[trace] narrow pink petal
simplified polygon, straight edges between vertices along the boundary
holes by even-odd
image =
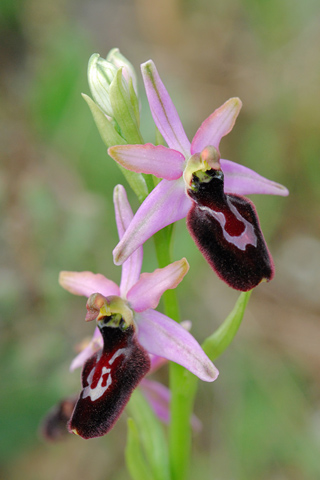
[[[77,368],[82,367],[87,360],[95,353],[103,347],[103,340],[102,336],[98,327],[96,327],[92,338],[88,345],[74,358],[70,366],[70,371],[72,371],[76,369]]]
[[[95,274],[89,271],[79,272],[61,271],[59,277],[59,282],[62,287],[71,293],[78,295],[82,295],[88,297],[94,293],[99,293],[105,296],[116,295],[120,296],[120,290],[118,286],[112,281],[100,274]]]
[[[172,223],[185,217],[191,207],[192,202],[185,193],[185,188],[183,178],[174,181],[162,180],[148,196],[139,208],[122,239],[113,251],[115,265],[122,264],[132,253],[157,231]]]
[[[168,360],[162,357],[156,355],[150,354],[149,353],[151,364],[151,368],[150,366],[149,374],[150,374],[157,370],[165,364]],[[192,322],[189,320],[185,320],[180,323],[180,324],[185,330],[190,331],[192,326]]]
[[[140,384],[141,389],[148,402],[154,411],[156,415],[163,423],[168,424],[170,420],[170,403],[171,393],[169,389],[165,386],[158,382],[150,380],[144,378]]]
[[[114,202],[116,221],[119,236],[119,240],[121,240],[133,218],[133,213],[127,198],[126,191],[122,185],[117,185],[114,190],[114,197],[113,195]],[[141,246],[123,263],[122,270],[120,289],[121,296],[125,297],[128,291],[138,280],[140,275],[143,257],[143,250]]]
[[[142,273],[138,282],[128,291],[127,299],[130,303],[133,310],[137,312],[141,312],[150,308],[156,308],[163,293],[167,290],[176,288],[188,271],[189,267],[188,261],[184,258],[179,261],[174,262],[163,268],[157,269],[152,273]]]
[[[111,147],[108,149],[108,153],[111,157],[125,168],[138,173],[152,174],[160,178],[164,178],[168,180],[175,180],[181,177],[183,172],[183,164],[185,160],[184,156],[179,152],[161,145],[155,146],[149,143],[144,145],[120,145]]]
[[[169,147],[182,153],[186,157],[190,157],[190,143],[186,135],[175,107],[162,81],[152,60],[150,60],[141,65],[141,69],[147,95],[151,111],[154,121]]]
[[[120,241],[133,218],[133,213],[130,205],[128,201],[126,192],[124,187],[119,183],[114,189],[113,195],[113,199],[115,211],[116,222],[118,234]]]
[[[140,386],[145,397],[149,403],[157,417],[165,424],[169,424],[170,420],[170,406],[171,394],[170,389],[158,382],[154,381],[145,378],[141,381]],[[193,430],[198,432],[202,429],[202,424],[200,420],[193,414],[191,418],[191,425]]]
[[[238,98],[231,98],[220,107],[213,112],[202,124],[196,133],[192,141],[191,148],[191,154],[199,153],[206,147],[210,145],[214,146],[218,151],[221,138],[229,133],[232,129],[242,106],[242,101]]]
[[[202,380],[209,382],[214,381],[218,375],[218,371],[209,359],[193,336],[180,325],[168,317],[154,310],[150,309],[140,313],[136,313],[135,320],[138,326],[138,339],[140,344],[150,353],[164,357],[185,367]]]
[[[221,159],[221,167],[225,176],[224,181],[225,181],[224,186],[225,193],[244,195],[253,194],[269,194],[274,195],[287,196],[289,192],[286,187],[282,186],[282,185],[267,179],[250,169],[241,165],[225,159]]]

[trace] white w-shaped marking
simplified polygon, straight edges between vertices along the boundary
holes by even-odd
[[[87,381],[89,385],[84,388],[82,398],[90,397],[91,401],[95,401],[101,397],[106,391],[112,383],[111,368],[103,367],[99,381],[96,387],[94,388],[91,387],[96,367],[95,365],[91,371],[87,378]],[[117,358],[121,355],[125,355],[126,351],[126,347],[121,349],[117,350],[108,363],[112,365],[116,358]],[[104,382],[104,375],[108,374],[106,385],[102,387],[102,383]],[[99,358],[96,360],[99,361]]]

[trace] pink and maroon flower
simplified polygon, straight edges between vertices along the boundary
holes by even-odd
[[[82,378],[82,390],[69,422],[69,430],[85,438],[91,438],[105,434],[112,428],[128,401],[133,390],[150,370],[151,366],[150,354],[158,357],[162,357],[180,364],[205,381],[211,382],[217,378],[218,371],[189,332],[180,325],[165,315],[155,310],[164,291],[174,288],[179,284],[188,270],[188,263],[184,258],[152,273],[140,274],[142,259],[142,247],[140,247],[123,263],[120,287],[102,275],[89,272],[61,272],[59,281],[62,286],[73,294],[88,296],[86,321],[97,320],[97,325],[91,342],[72,362],[71,369],[83,365]],[[119,185],[115,188],[114,197],[117,227],[121,239],[132,219],[133,215],[123,187]],[[152,362],[158,362],[157,358]]]
[[[121,264],[141,245],[157,231],[187,216],[187,226],[198,247],[217,274],[232,287],[244,291],[249,290],[264,280],[270,280],[274,273],[273,262],[260,229],[258,218],[253,204],[241,195],[254,194],[272,194],[284,196],[288,195],[288,190],[281,185],[265,178],[242,165],[220,158],[219,147],[221,138],[230,132],[233,127],[242,105],[238,98],[232,98],[211,114],[202,124],[190,144],[173,103],[151,60],[142,65],[142,73],[149,103],[154,120],[168,147],[149,144],[143,145],[122,145],[109,147],[109,155],[127,169],[140,173],[152,174],[163,179],[141,205],[125,233],[114,251],[114,260],[116,264]]]
[[[143,394],[148,401],[154,412],[162,422],[168,424],[170,420],[170,402],[171,394],[169,389],[164,385],[156,381],[149,378],[143,378],[139,385]],[[73,360],[70,367],[71,371],[83,366],[90,357],[103,348],[104,343],[103,338],[98,327],[96,327],[92,339],[84,345],[80,353]],[[72,400],[74,408],[77,398],[72,399],[68,399],[60,403],[53,411],[52,417],[54,421],[47,427],[51,432],[56,430],[60,432],[61,428],[57,427],[65,427],[73,409],[69,410],[69,415],[66,420],[66,412]],[[168,361],[164,358],[156,355],[149,354],[150,362],[150,369],[148,372],[148,376],[156,371]],[[201,429],[201,422],[194,414],[191,419],[192,427],[196,430]],[[191,327],[191,321],[184,321],[180,324],[185,330],[189,331]],[[52,433],[46,435],[52,437]],[[52,426],[56,427],[53,429]]]

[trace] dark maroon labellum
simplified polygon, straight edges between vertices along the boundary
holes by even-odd
[[[133,326],[124,329],[108,325],[110,317],[106,317],[99,321],[98,325],[104,340],[104,347],[90,358],[84,366],[82,374],[82,384],[83,388],[68,425],[69,431],[77,434],[86,439],[105,435],[114,425],[129,400],[131,394],[150,368],[150,362],[149,355],[137,341]]]
[[[229,195],[224,193],[224,183],[222,170],[212,170],[206,172],[207,176],[205,181],[200,181],[194,174],[188,194],[194,202],[187,216],[187,225],[190,233],[199,249],[211,267],[215,270],[219,277],[233,288],[242,291],[247,291],[255,287],[263,280],[271,280],[274,274],[273,262],[261,231],[258,218],[253,204],[245,198],[237,195]]]
[[[63,400],[57,405],[50,410],[43,420],[41,426],[41,433],[46,440],[51,441],[58,441],[63,439],[68,434],[67,423],[70,418],[77,400],[77,395]]]

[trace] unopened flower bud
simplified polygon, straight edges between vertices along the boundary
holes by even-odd
[[[110,85],[115,77],[118,69],[110,62],[100,57],[100,54],[94,54],[89,58],[88,69],[88,82],[94,100],[104,113],[112,117],[113,115],[113,111],[111,106],[109,93]]]
[[[133,66],[120,52],[118,48],[114,48],[107,54],[106,60],[114,65],[117,69],[122,68],[122,73],[125,80],[128,85],[130,84],[130,79],[132,80],[133,86],[137,96],[138,95],[137,78],[135,70]]]

